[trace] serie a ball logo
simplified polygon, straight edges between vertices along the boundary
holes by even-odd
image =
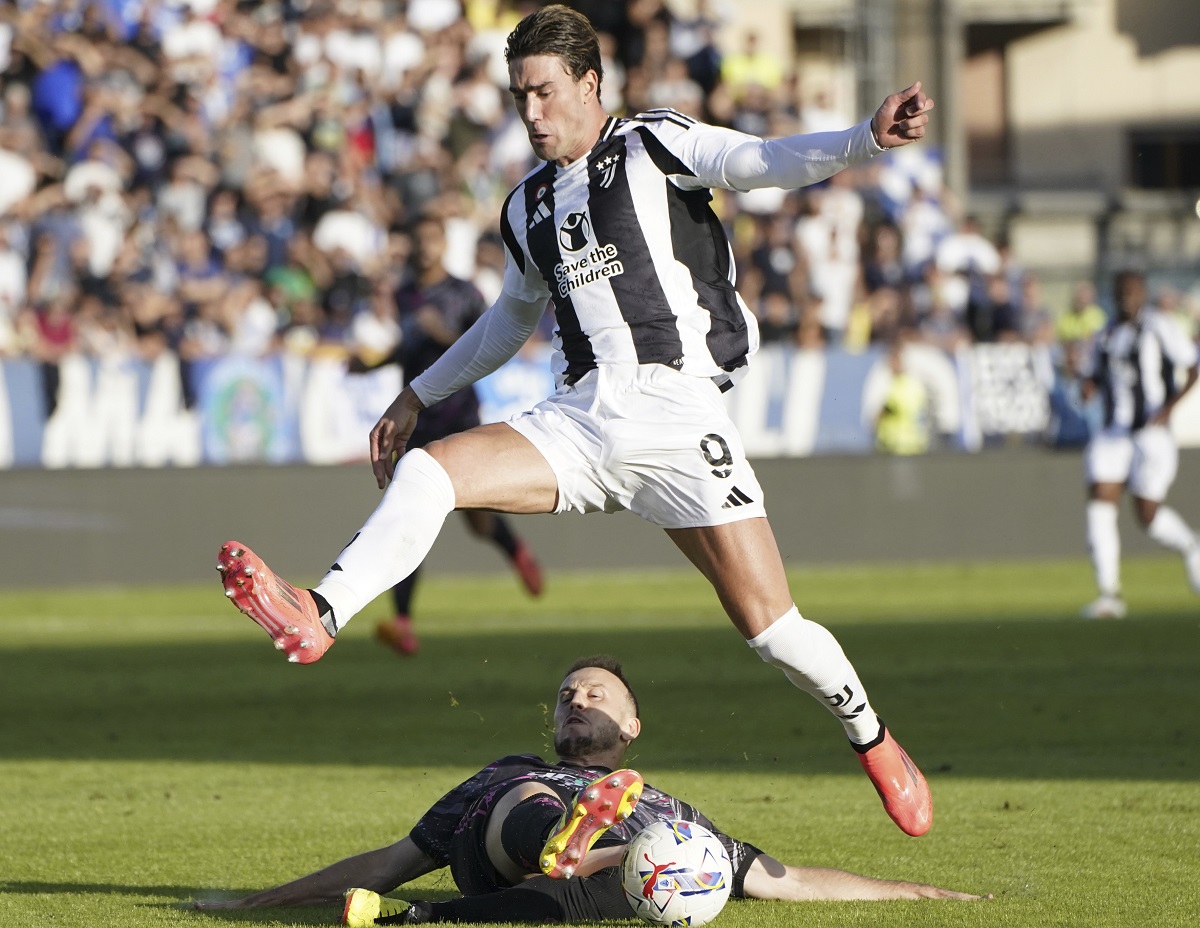
[[[730,896],[733,879],[732,865],[724,846],[712,832],[697,824],[684,821],[658,821],[638,833],[627,846],[622,863],[622,880],[625,897],[634,913],[652,925],[669,926],[701,926],[716,918]]]
[[[583,248],[588,242],[591,236],[590,222],[584,212],[573,212],[566,217],[559,229],[559,237],[561,245],[568,251],[575,252]]]

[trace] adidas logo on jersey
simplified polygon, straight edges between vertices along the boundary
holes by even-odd
[[[545,202],[540,202],[532,217],[527,224],[527,229],[532,229],[542,221],[552,216],[551,211]]]

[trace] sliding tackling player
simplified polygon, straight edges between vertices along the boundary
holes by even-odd
[[[500,758],[438,800],[401,841],[341,861],[297,880],[235,901],[197,901],[199,909],[299,906],[340,902],[345,893],[343,921],[354,928],[380,924],[416,924],[428,922],[591,922],[634,917],[624,895],[618,868],[625,846],[637,833],[654,822],[680,820],[698,823],[715,833],[729,854],[734,875],[731,893],[734,897],[795,901],[923,899],[975,900],[977,896],[916,883],[881,880],[827,868],[787,866],[759,850],[722,832],[698,809],[645,783],[636,771],[619,769],[629,746],[641,731],[637,699],[618,662],[607,656],[580,659],[570,668],[557,693],[554,716],[555,763],[527,753]],[[446,865],[464,898],[438,902],[397,900],[379,895]]]

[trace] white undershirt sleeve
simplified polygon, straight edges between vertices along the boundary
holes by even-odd
[[[731,149],[726,155],[723,167],[724,180],[729,187],[736,190],[747,190],[766,187],[795,188],[810,185],[825,179],[853,164],[865,161],[884,150],[876,142],[868,119],[844,131],[801,134],[772,140],[750,139]]]
[[[537,327],[546,307],[543,297],[531,302],[519,300],[502,292],[496,302],[430,367],[411,382],[410,386],[424,405],[428,407],[490,374],[515,355]]]

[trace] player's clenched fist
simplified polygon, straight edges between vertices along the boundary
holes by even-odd
[[[922,82],[918,81],[902,91],[887,97],[876,112],[871,122],[872,131],[878,144],[885,149],[903,146],[924,137],[929,120],[928,114],[934,107],[934,101],[921,92]]]

